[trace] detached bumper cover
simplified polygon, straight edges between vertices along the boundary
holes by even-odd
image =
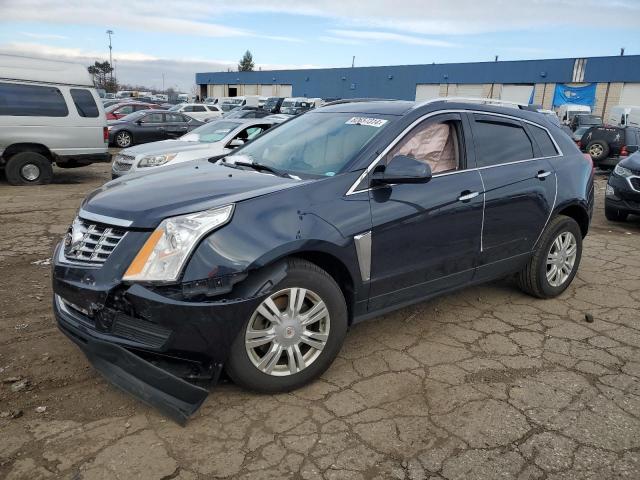
[[[190,383],[144,360],[140,357],[120,346],[90,337],[68,323],[59,320],[60,330],[79,346],[95,369],[114,385],[145,403],[157,409],[183,426],[190,416],[202,405],[208,394],[208,390]]]

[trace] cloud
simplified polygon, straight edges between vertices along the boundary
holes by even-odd
[[[36,39],[41,40],[61,40],[68,39],[69,37],[61,35],[53,34],[35,33],[31,32],[20,32],[20,34],[27,37]]]
[[[190,92],[195,82],[195,72],[205,72],[235,70],[238,62],[229,60],[193,58],[186,57],[181,59],[168,59],[131,51],[119,51],[114,63],[118,80],[122,83],[145,86],[151,88],[160,89],[163,85],[163,78],[165,88],[172,87],[182,91]],[[96,61],[103,61],[108,59],[107,53],[100,51],[84,50],[80,48],[70,48],[24,42],[11,42],[0,45],[0,53],[27,56],[52,60],[72,61],[88,66]],[[318,68],[318,65],[306,64],[269,64],[257,63],[255,68],[267,70],[282,69]]]
[[[417,45],[449,48],[458,46],[450,42],[439,40],[423,38],[419,37],[389,32],[377,31],[347,30],[329,30],[330,33],[338,37],[345,37],[351,39],[370,41],[389,41],[413,45]]]
[[[319,36],[318,39],[319,40],[326,43],[332,43],[346,45],[366,45],[366,42],[359,40],[345,38],[341,38],[332,36]]]

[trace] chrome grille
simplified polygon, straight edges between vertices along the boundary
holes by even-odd
[[[113,166],[113,169],[119,171],[126,171],[130,170],[132,166],[135,162],[135,157],[130,155],[118,154],[115,158]]]
[[[77,217],[69,229],[64,242],[64,254],[65,258],[75,261],[81,261],[93,263],[104,263],[126,233],[123,229],[101,224],[89,222],[81,218]]]

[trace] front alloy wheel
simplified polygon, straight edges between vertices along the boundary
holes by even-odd
[[[330,315],[324,302],[314,291],[295,287],[278,291],[265,299],[252,316],[245,334],[245,345],[248,356],[255,367],[266,374],[276,376],[286,376],[300,372],[315,362],[326,345],[330,330]]]
[[[231,346],[230,353],[225,366],[227,373],[236,384],[249,389],[262,392],[282,392],[298,388],[318,377],[329,367],[337,355],[345,338],[348,324],[348,311],[343,292],[332,276],[313,263],[297,258],[286,259],[286,275],[260,302],[244,324]]]

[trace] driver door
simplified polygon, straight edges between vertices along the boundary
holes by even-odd
[[[481,177],[475,167],[468,125],[459,114],[442,114],[424,120],[403,137],[381,161],[377,168],[383,168],[395,155],[407,155],[430,164],[433,176],[427,183],[387,185],[373,188],[369,191],[372,217],[371,254],[371,275],[369,309],[376,310],[414,301],[471,281],[480,254],[483,207],[483,190]]]

